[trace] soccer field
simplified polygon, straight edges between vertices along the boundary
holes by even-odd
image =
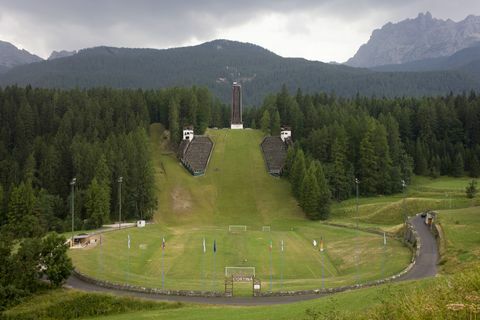
[[[161,128],[154,125],[151,132],[159,194],[159,209],[155,216],[155,223],[143,228],[128,229],[104,234],[101,246],[70,251],[75,265],[80,271],[96,278],[145,286],[162,288],[162,269],[165,289],[224,290],[224,270],[225,266],[246,267],[255,267],[257,276],[262,282],[262,291],[308,289],[338,286],[382,278],[400,271],[408,265],[411,255],[410,251],[397,241],[390,239],[384,248],[382,236],[344,228],[334,227],[306,220],[290,193],[290,186],[287,181],[272,177],[267,174],[259,145],[263,136],[257,130],[209,130],[208,133],[215,143],[213,154],[205,176],[193,177],[161,145]],[[325,240],[325,250],[322,254],[312,244],[313,239],[320,243],[320,237]],[[229,232],[228,225],[247,225],[247,231]],[[251,289],[251,284],[235,285],[246,293]],[[128,234],[131,239],[131,248],[126,247]],[[262,226],[271,226],[271,231],[262,231]],[[162,238],[166,238],[166,246],[162,252]],[[203,238],[206,242],[206,252],[203,251]],[[284,241],[284,251],[281,250],[280,241]],[[217,252],[212,252],[215,239]]]

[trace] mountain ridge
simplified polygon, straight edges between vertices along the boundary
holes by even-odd
[[[14,45],[9,42],[3,41],[0,40],[0,73],[5,72],[10,69],[16,66],[42,61],[43,59],[23,49],[19,49]]]
[[[480,16],[469,15],[463,21],[455,22],[450,19],[445,20],[433,18],[430,12],[420,13],[415,19],[406,19],[396,23],[389,22],[382,27],[373,31],[369,40],[359,48],[355,55],[344,64],[356,67],[374,67],[382,65],[401,64],[407,62],[452,55],[456,52],[469,47],[480,41]]]
[[[457,70],[422,73],[410,73],[376,72],[371,70],[307,60],[302,58],[284,58],[262,47],[249,43],[219,39],[193,46],[167,49],[133,48],[121,48],[102,46],[80,50],[76,55],[15,67],[0,76],[0,86],[14,85],[53,88],[86,88],[98,86],[107,86],[117,88],[141,88],[148,89],[179,86],[205,86],[226,103],[230,102],[231,82],[236,81],[242,83],[244,95],[244,103],[248,105],[259,105],[266,95],[278,91],[284,83],[292,93],[300,87],[305,93],[323,92],[334,92],[341,96],[353,96],[358,93],[363,95],[392,96],[405,96],[438,95],[450,92],[458,92],[480,88],[479,81]]]

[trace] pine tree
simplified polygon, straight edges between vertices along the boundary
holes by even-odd
[[[452,175],[455,177],[461,177],[464,173],[464,162],[463,157],[461,153],[457,153],[457,154],[454,159],[452,170]]]
[[[476,180],[473,179],[466,188],[466,194],[467,198],[472,199],[476,196],[478,190],[477,189],[477,184]]]
[[[366,195],[371,195],[375,194],[379,178],[378,175],[378,169],[377,165],[378,161],[375,151],[373,143],[374,126],[371,123],[369,128],[361,142],[360,147],[359,153],[360,157],[359,164],[359,178],[362,183],[362,193]]]
[[[375,127],[372,138],[374,148],[377,162],[376,165],[377,170],[376,177],[377,175],[376,192],[378,194],[390,194],[392,189],[392,183],[394,183],[390,175],[391,174],[392,162],[389,151],[389,148],[387,140],[387,134],[385,128],[382,124],[377,124]]]
[[[179,143],[180,139],[180,133],[179,112],[179,106],[177,101],[173,98],[172,98],[169,103],[169,122],[170,140],[173,145],[177,145]]]
[[[316,169],[316,178],[319,189],[319,196],[318,200],[317,209],[318,218],[322,220],[328,219],[330,212],[331,193],[329,187],[327,180],[324,173],[323,167],[319,161],[315,161]]]
[[[339,138],[335,138],[331,147],[333,165],[331,169],[330,183],[333,191],[334,198],[338,200],[343,200],[348,198],[350,189],[350,184],[347,177],[346,170],[347,163],[346,154],[346,144],[344,140],[340,140]]]
[[[261,120],[261,130],[266,134],[268,134],[270,131],[270,114],[268,110],[266,109],[263,114]]]
[[[288,178],[292,169],[295,158],[295,149],[294,147],[290,147],[287,151],[287,157],[286,155],[285,166],[284,164],[282,175]]]
[[[320,196],[320,192],[316,177],[316,167],[314,162],[312,161],[305,175],[301,185],[300,204],[303,210],[306,214],[309,219],[315,220],[319,219],[318,208],[319,200]]]
[[[470,176],[476,178],[480,176],[480,164],[477,156],[473,154],[472,159],[470,166]]]
[[[298,149],[295,155],[295,159],[289,177],[292,187],[292,192],[294,196],[298,199],[300,199],[301,191],[301,187],[305,176],[306,168],[305,161],[305,157],[302,149]]]
[[[428,173],[428,168],[427,155],[425,149],[424,143],[419,139],[417,139],[415,147],[415,173],[418,175],[427,175]]]
[[[275,110],[274,115],[272,119],[271,126],[270,134],[273,136],[279,136],[281,128],[280,127],[280,115],[278,110]]]
[[[98,182],[96,178],[93,178],[86,192],[86,200],[85,205],[87,217],[90,223],[89,227],[93,227],[97,228],[102,226],[106,222],[108,221],[110,209],[110,204],[109,191],[105,187],[105,186]]]

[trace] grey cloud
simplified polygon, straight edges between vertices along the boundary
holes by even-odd
[[[371,28],[370,23],[378,27],[389,20],[396,21],[412,16],[421,11],[431,10],[433,14],[455,14],[464,16],[468,13],[480,14],[480,2],[476,0],[458,0],[455,5],[457,9],[453,11],[451,1],[425,0],[299,0],[295,1],[275,0],[216,1],[212,0],[197,1],[193,0],[164,1],[142,0],[137,1],[89,0],[74,1],[60,0],[24,1],[25,0],[10,1],[0,0],[0,24],[4,16],[13,17],[22,27],[21,31],[7,30],[18,34],[17,38],[21,37],[26,49],[46,55],[53,49],[75,49],[98,45],[131,46],[142,47],[147,46],[164,47],[180,45],[194,40],[203,41],[218,37],[225,28],[239,27],[270,13],[278,13],[286,15],[300,13],[318,17],[335,17],[347,24],[359,22],[360,26],[366,20],[371,22],[364,28]],[[291,25],[297,27],[292,29],[293,33],[305,30],[294,20]]]

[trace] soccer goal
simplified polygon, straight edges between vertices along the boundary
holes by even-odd
[[[232,276],[238,278],[250,278],[255,277],[255,267],[236,267],[226,266],[225,269],[225,277],[229,277]]]
[[[247,226],[245,225],[229,225],[229,232],[235,233],[238,232],[242,232],[247,231]]]
[[[270,232],[271,231],[271,227],[269,226],[263,226],[262,229],[262,231],[266,232]]]

